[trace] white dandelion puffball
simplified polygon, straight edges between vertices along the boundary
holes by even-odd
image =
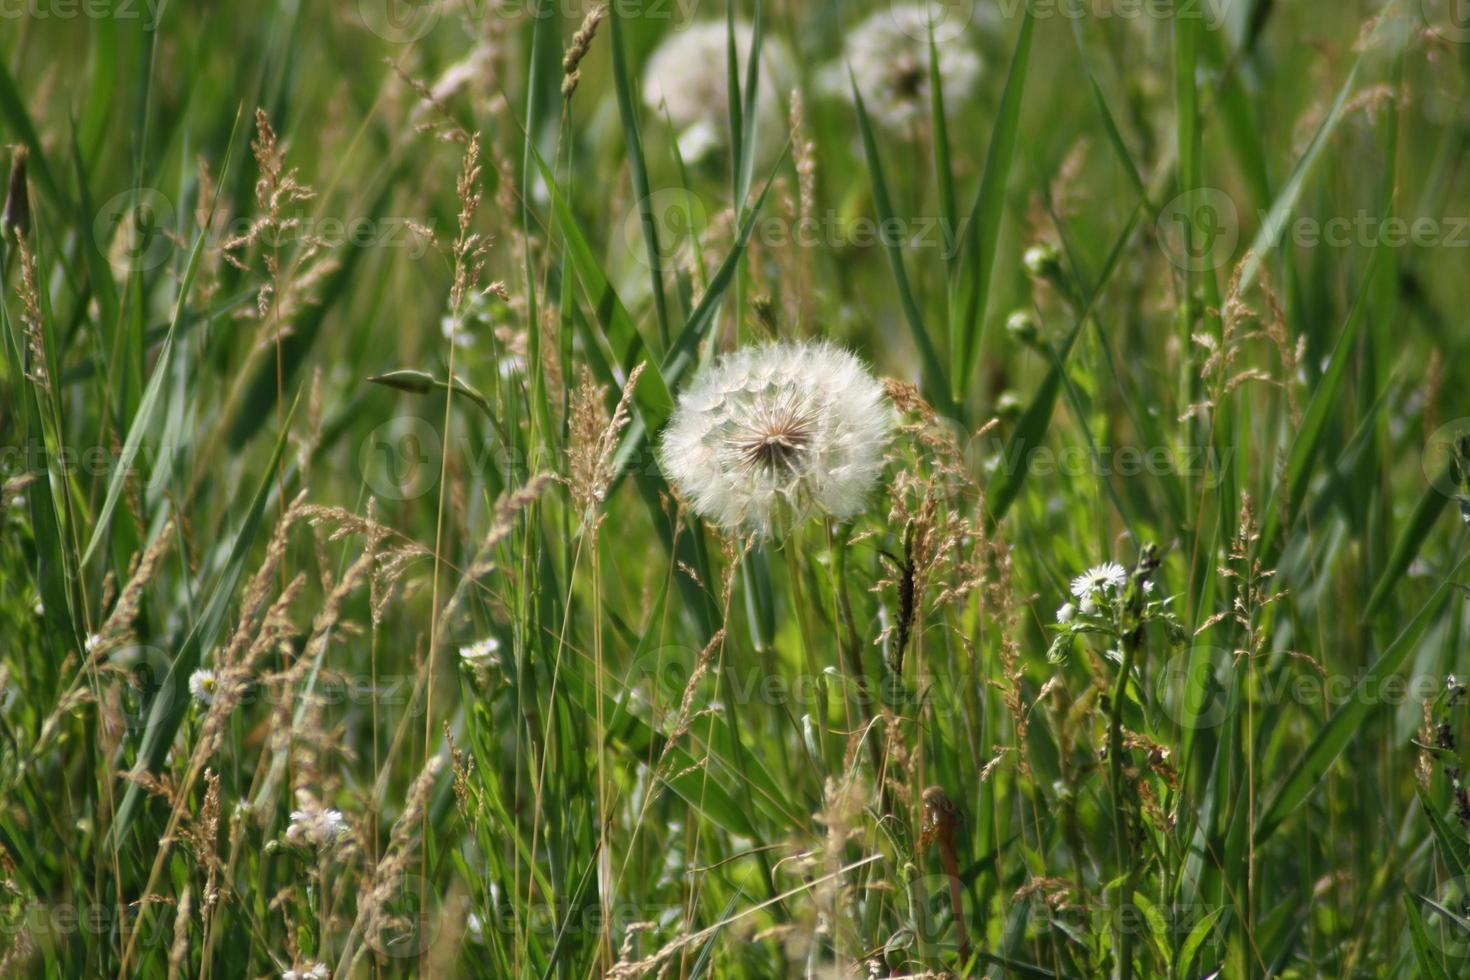
[[[644,72],[643,97],[647,106],[661,117],[665,111],[678,134],[680,155],[688,162],[695,162],[723,143],[729,130],[728,39],[726,22],[722,20],[695,23],[672,32],[651,55]],[[758,131],[768,135],[757,140],[769,149],[780,142],[769,134],[784,131],[782,93],[788,91],[795,77],[791,55],[783,43],[768,36],[762,39],[759,86],[756,102]],[[743,87],[754,33],[749,24],[737,22],[734,29],[740,82]]]
[[[965,99],[974,89],[983,68],[980,55],[951,30],[945,30],[944,9],[941,4],[898,4],[870,15],[849,33],[844,51],[845,63],[828,69],[823,85],[832,93],[845,95],[850,92],[849,65],[870,117],[887,129],[904,130],[931,109],[929,27],[932,14],[935,26],[935,42],[942,93],[947,108]]]
[[[681,395],[672,421],[665,431],[659,453],[663,472],[702,516],[723,527],[747,527],[762,535],[769,534],[780,510],[799,520],[815,512],[842,519],[860,514],[883,468],[884,451],[897,418],[882,386],[855,355],[828,342],[778,342],[737,350],[699,373]]]
[[[1115,591],[1127,583],[1127,571],[1118,563],[1109,561],[1094,567],[1074,579],[1071,584],[1071,592],[1077,599],[1088,599],[1098,592]]]

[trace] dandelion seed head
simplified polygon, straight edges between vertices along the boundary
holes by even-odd
[[[823,81],[828,90],[845,93],[850,90],[849,66],[870,116],[882,126],[896,131],[908,128],[931,108],[929,29],[932,17],[935,24],[935,43],[942,94],[947,106],[969,97],[982,73],[981,56],[950,31],[943,30],[944,14],[941,3],[918,3],[898,4],[870,15],[848,33],[843,64],[830,68]]]
[[[728,127],[728,33],[724,19],[696,23],[670,34],[650,57],[644,72],[643,98],[648,107],[661,116],[665,111],[677,132],[681,156],[690,163],[702,158],[720,144]],[[767,133],[782,132],[784,116],[781,107],[781,92],[786,91],[795,75],[792,57],[783,42],[768,36],[762,39],[759,90],[756,104],[758,127]],[[734,33],[742,83],[753,40],[753,29],[748,23],[736,22]]]
[[[854,355],[827,342],[779,342],[737,350],[699,374],[681,396],[673,421],[665,431],[659,453],[663,471],[702,516],[723,527],[747,527],[761,534],[769,534],[780,510],[787,509],[797,520],[817,512],[841,519],[861,513],[883,467],[883,454],[896,418],[881,385]]]

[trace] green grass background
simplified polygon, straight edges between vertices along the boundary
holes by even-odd
[[[1462,976],[1470,837],[1455,808],[1454,748],[1420,749],[1427,717],[1453,743],[1465,720],[1446,678],[1464,672],[1463,538],[1447,436],[1466,415],[1468,45],[1438,4],[1251,0],[1075,18],[1042,3],[966,33],[986,67],[970,99],[926,107],[910,133],[885,132],[817,82],[850,27],[880,4],[767,0],[760,31],[795,52],[821,232],[807,247],[772,235],[801,208],[787,131],[727,127],[750,103],[715,109],[726,146],[704,161],[679,160],[667,122],[639,99],[641,64],[686,19],[724,19],[723,4],[619,3],[597,33],[573,99],[562,99],[562,59],[582,4],[446,6],[414,41],[384,39],[373,3],[66,7],[39,1],[5,15],[0,143],[26,147],[40,325],[28,342],[16,240],[6,239],[2,432],[8,496],[0,556],[0,951],[16,975],[264,976],[323,960],[341,975],[597,976],[646,956],[670,976],[907,975],[1242,977]],[[959,468],[906,432],[870,512],[849,531],[817,521],[742,558],[672,499],[648,447],[679,389],[718,351],[772,336],[834,338],[921,391],[958,447]],[[289,528],[268,598],[304,577],[284,614],[295,629],[269,652],[206,765],[219,780],[217,806],[189,761],[204,726],[185,681],[228,642],[286,505],[299,494],[392,528],[375,547],[415,547],[376,617],[366,581],[314,624],[370,539],[335,515]],[[1063,663],[1047,658],[1070,577],[1107,559],[1132,564],[1151,542],[1184,639],[1149,625],[1125,685],[1102,637],[1082,637]],[[636,364],[647,363],[596,530],[575,493],[573,391],[586,370],[609,413]],[[222,256],[223,228],[257,215],[256,108],[282,137],[286,164],[315,194],[282,210],[336,246],[310,257],[298,233]],[[902,614],[889,557],[904,558],[923,481],[934,481],[932,525],[946,529],[901,666],[885,630]],[[483,277],[506,288],[451,305],[464,144],[440,137],[456,128],[479,137]],[[971,956],[960,956],[940,848],[920,846],[924,787],[939,784],[965,815],[956,843]],[[1219,204],[1232,241],[1206,268],[1184,270],[1168,256],[1180,197]],[[333,857],[282,841],[300,785],[348,816],[353,844]],[[116,657],[85,653],[140,552],[169,536]],[[403,78],[431,83],[478,48],[484,61],[435,110]],[[875,679],[898,672],[867,743],[852,657]],[[862,241],[863,222],[902,219],[921,241]],[[359,915],[373,888],[402,921],[373,935]],[[1137,736],[1118,770],[1101,757],[1113,719]],[[457,648],[493,635],[498,663],[470,670]],[[1388,218],[1434,222],[1420,243],[1382,234]],[[447,756],[446,732],[460,754],[409,800],[427,758]],[[213,177],[215,224],[201,234],[201,160]],[[291,286],[257,308],[270,256]],[[1058,256],[1038,277],[1021,260],[1037,244]],[[1037,322],[1034,342],[1005,329],[1017,309]],[[1350,222],[1339,244],[1310,239],[1335,218]],[[467,344],[452,349],[440,322],[456,314]],[[127,238],[137,199],[154,235]],[[644,217],[662,234],[650,276]]]

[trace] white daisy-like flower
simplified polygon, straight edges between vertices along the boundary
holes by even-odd
[[[1079,612],[1084,615],[1092,615],[1097,612],[1097,604],[1095,598],[1090,594],[1080,600],[1079,607]]]
[[[500,641],[496,638],[491,636],[459,648],[459,655],[464,661],[474,664],[491,664],[499,662],[498,653],[500,647]]]
[[[1099,592],[1120,588],[1127,582],[1127,571],[1118,563],[1109,561],[1094,567],[1074,579],[1071,584],[1071,593],[1079,599],[1085,599]]]
[[[881,385],[854,354],[825,341],[798,343],[779,342],[745,348],[723,357],[698,375],[681,395],[672,421],[664,433],[659,455],[664,473],[701,515],[723,527],[747,527],[762,535],[769,534],[780,512],[799,520],[818,512],[843,520],[861,513],[883,468],[883,456],[896,416]]]
[[[661,116],[665,112],[677,132],[680,155],[688,162],[696,161],[724,142],[729,126],[728,109],[729,77],[727,24],[723,19],[695,23],[671,33],[652,54],[644,71],[643,98],[648,107]],[[766,35],[761,46],[759,90],[756,101],[758,131],[770,134],[782,131],[784,120],[781,93],[789,90],[795,75],[789,49],[780,41]],[[745,84],[746,70],[753,39],[752,26],[737,21],[734,30],[741,85]],[[778,144],[769,136],[762,142],[769,150]]]
[[[310,965],[288,969],[281,974],[281,980],[329,980],[331,972],[326,963],[319,961]]]
[[[188,681],[188,686],[193,700],[199,704],[207,706],[212,704],[218,691],[218,680],[214,671],[200,668],[191,674]]]
[[[982,72],[982,62],[978,53],[964,43],[964,36],[945,29],[945,12],[942,4],[921,2],[895,5],[870,15],[848,33],[843,63],[827,69],[822,85],[833,94],[850,92],[849,66],[869,114],[878,124],[893,130],[905,130],[931,109],[929,28],[932,17],[935,25],[935,46],[943,96],[947,109],[970,95]]]
[[[1077,612],[1076,606],[1069,602],[1059,608],[1057,612],[1057,623],[1064,624],[1070,623],[1075,617]]]
[[[327,847],[338,842],[348,834],[349,828],[344,815],[337,809],[300,809],[292,811],[285,837],[289,843],[299,846],[311,845],[318,847]]]

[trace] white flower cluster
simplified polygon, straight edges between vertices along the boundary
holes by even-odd
[[[847,37],[843,64],[828,69],[823,84],[833,94],[850,92],[849,66],[870,117],[887,129],[902,131],[928,112],[931,104],[929,30],[932,17],[935,27],[934,41],[938,60],[937,68],[946,109],[971,95],[982,73],[981,56],[965,43],[963,35],[945,28],[945,10],[940,3],[907,3],[880,10],[854,27]]]
[[[659,457],[665,474],[701,515],[723,527],[745,527],[767,536],[783,510],[797,521],[816,512],[842,519],[860,514],[883,468],[885,449],[896,418],[881,384],[852,353],[824,341],[800,343],[779,342],[745,348],[728,355],[698,375],[680,397],[675,416],[663,436]]]
[[[341,841],[350,831],[343,812],[335,809],[298,809],[291,812],[290,823],[285,834],[286,840],[294,846],[313,846],[319,848],[329,847]]]
[[[281,980],[329,980],[331,973],[330,969],[324,962],[320,961],[309,965],[291,968],[281,973]]]
[[[687,162],[695,162],[724,142],[729,125],[729,73],[727,24],[721,19],[694,23],[671,33],[652,54],[644,71],[643,98],[648,107],[661,116],[665,112],[677,132],[680,153]],[[768,147],[779,146],[783,140],[771,134],[785,133],[782,93],[788,91],[795,76],[790,50],[780,41],[767,35],[762,40],[756,123],[759,131],[767,134],[761,142]],[[740,82],[743,86],[754,34],[751,25],[737,21],[734,31]]]

